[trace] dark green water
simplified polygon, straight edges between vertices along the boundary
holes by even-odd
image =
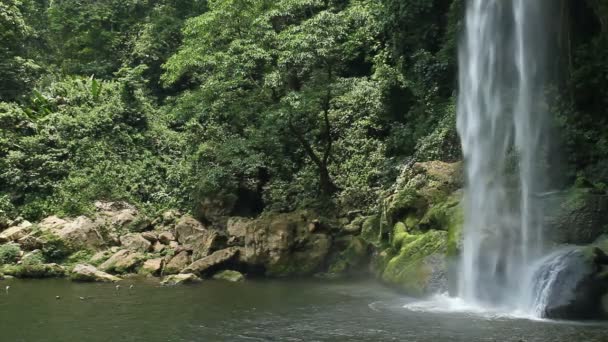
[[[487,318],[462,314],[439,314],[408,311],[402,307],[409,300],[374,283],[331,283],[310,281],[274,282],[263,281],[234,284],[211,281],[194,286],[164,288],[153,283],[135,282],[133,291],[127,289],[130,282],[124,282],[118,292],[112,284],[80,284],[62,280],[45,280],[17,281],[0,281],[0,342],[36,341],[81,342],[154,341],[419,341],[423,342],[462,341],[520,341],[555,342],[608,341],[608,325],[538,322],[523,320]],[[3,291],[7,284],[11,286],[8,295]]]

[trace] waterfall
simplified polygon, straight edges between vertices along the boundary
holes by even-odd
[[[459,94],[457,127],[461,138],[466,170],[465,219],[463,249],[459,282],[459,297],[466,302],[482,306],[515,310],[529,306],[529,292],[537,285],[524,282],[530,272],[530,267],[545,254],[543,242],[542,211],[533,195],[545,191],[546,177],[540,168],[544,155],[543,147],[547,147],[546,120],[543,94],[544,78],[546,69],[547,33],[545,16],[550,2],[543,0],[469,0],[467,4],[464,36],[459,50]]]

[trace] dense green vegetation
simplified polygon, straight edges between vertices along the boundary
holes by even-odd
[[[172,207],[198,212],[205,203],[217,203],[236,214],[247,215],[266,210],[290,211],[298,207],[334,207],[344,211],[373,205],[379,191],[390,186],[397,176],[398,166],[411,159],[452,161],[461,158],[455,129],[456,49],[463,12],[463,0],[115,0],[93,1],[69,0],[2,0],[0,8],[0,217],[21,215],[34,220],[48,214],[75,214],[88,211],[95,199],[124,199],[150,210]],[[553,95],[552,109],[565,150],[568,184],[578,178],[604,191],[608,182],[608,117],[603,113],[608,104],[608,6],[597,0],[562,0],[556,43],[561,51],[554,82],[548,91]]]

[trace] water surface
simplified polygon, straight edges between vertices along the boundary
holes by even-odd
[[[11,286],[8,294],[0,291],[0,341],[31,342],[54,341],[60,342],[169,341],[416,341],[424,342],[461,341],[520,341],[539,342],[580,341],[608,341],[608,325],[603,323],[585,324],[545,322],[461,313],[429,312],[404,308],[411,300],[372,282],[270,281],[250,281],[239,284],[210,281],[195,286],[173,287],[161,287],[153,282],[134,282],[133,290],[128,289],[131,282],[124,282],[118,291],[113,284],[89,284],[73,283],[66,280],[15,280],[0,282],[3,290],[7,284]]]

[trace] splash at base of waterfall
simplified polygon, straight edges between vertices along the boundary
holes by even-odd
[[[520,290],[510,303],[496,306],[492,306],[482,303],[476,303],[446,294],[437,294],[426,300],[412,302],[403,306],[407,309],[413,311],[436,313],[460,313],[489,318],[506,318],[536,320],[546,320],[546,312],[550,305],[564,299],[564,294],[573,293],[577,285],[588,273],[582,260],[583,256],[580,250],[575,247],[565,247],[549,254],[528,267],[522,277]]]

